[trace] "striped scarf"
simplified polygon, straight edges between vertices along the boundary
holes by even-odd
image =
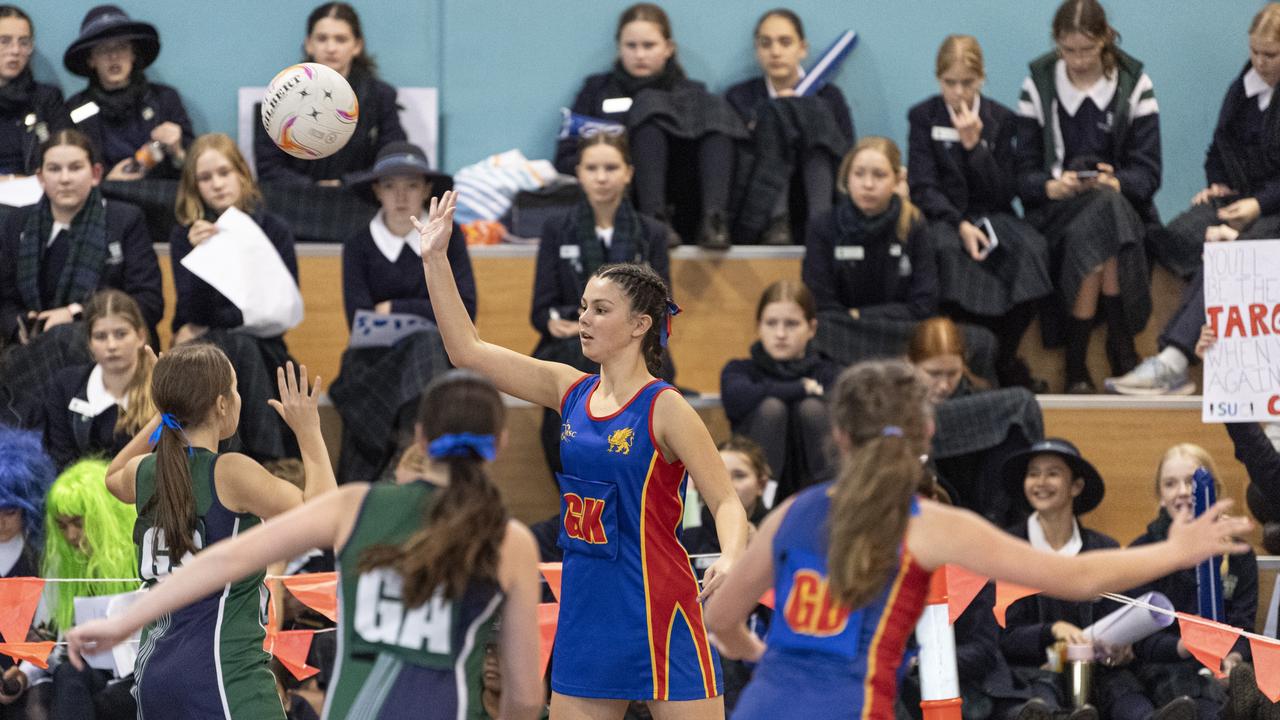
[[[19,241],[17,264],[17,285],[25,307],[37,311],[62,307],[74,302],[86,302],[98,288],[107,257],[107,231],[105,217],[105,202],[96,186],[91,191],[82,209],[77,213],[68,229],[63,231],[68,247],[67,261],[61,270],[51,307],[43,307],[39,285],[44,251],[52,230],[53,220],[49,198],[45,196],[27,219]]]
[[[648,263],[648,246],[643,235],[644,230],[639,215],[628,199],[623,198],[614,216],[613,233],[610,247],[606,248],[596,233],[595,215],[590,203],[584,200],[579,203],[577,209],[577,243],[580,248],[581,263],[580,278],[583,287],[603,264],[621,262]]]

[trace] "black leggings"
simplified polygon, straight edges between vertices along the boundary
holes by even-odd
[[[775,505],[787,496],[813,483],[825,474],[829,463],[826,448],[831,426],[826,405],[820,397],[810,396],[790,404],[778,398],[766,397],[754,411],[734,427],[734,431],[747,436],[762,447],[778,486]]]
[[[673,138],[657,124],[645,122],[630,132],[631,152],[635,167],[634,188],[636,206],[643,214],[666,217],[668,172],[673,154],[696,158],[702,211],[704,215],[725,211],[729,199],[733,162],[733,142],[727,135],[711,133],[692,141]]]

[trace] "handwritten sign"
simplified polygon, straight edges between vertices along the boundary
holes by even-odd
[[[379,314],[363,309],[356,312],[351,329],[350,344],[351,348],[390,347],[409,335],[426,330],[435,328],[435,324],[429,320],[417,315],[401,313]]]
[[[1204,422],[1242,422],[1280,419],[1280,240],[1207,243],[1204,248],[1204,287],[1206,322],[1217,333],[1218,341],[1205,357],[1202,418]]]

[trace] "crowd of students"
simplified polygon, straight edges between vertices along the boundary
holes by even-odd
[[[145,79],[161,48],[155,28],[108,4],[89,11],[63,62],[89,86],[69,100],[31,78],[34,26],[17,6],[0,5],[0,175],[39,177],[43,198],[0,219],[0,576],[53,578],[35,633],[65,638],[75,618],[72,598],[128,591],[133,576],[152,586],[181,565],[180,582],[79,641],[111,643],[146,625],[134,673],[119,678],[56,652],[48,672],[1,657],[0,719],[157,716],[278,717],[280,701],[262,651],[259,599],[264,567],[320,547],[343,578],[337,664],[321,662],[329,716],[388,716],[429,688],[451,687],[447,716],[534,715],[544,702],[533,667],[534,554],[565,562],[565,592],[550,675],[552,715],[615,717],[633,700],[649,701],[655,716],[717,717],[723,693],[744,717],[790,717],[836,697],[881,719],[894,711],[893,683],[928,570],[955,560],[1080,600],[1021,599],[1003,630],[980,618],[988,592],[971,608],[960,650],[968,718],[1110,717],[1128,720],[1266,716],[1274,710],[1253,684],[1247,643],[1224,659],[1227,683],[1203,678],[1173,628],[1129,648],[1106,648],[1093,705],[1076,709],[1041,663],[1109,608],[1053,578],[1048,568],[1092,572],[1097,589],[1161,589],[1181,612],[1197,610],[1186,565],[1204,553],[1217,513],[1177,536],[1189,510],[1191,472],[1214,461],[1195,444],[1173,446],[1156,469],[1157,518],[1133,545],[1176,549],[1153,564],[1147,551],[1026,566],[1026,546],[1069,559],[1118,544],[1080,522],[1104,498],[1104,479],[1068,440],[1046,438],[1035,394],[1048,389],[1017,351],[1036,317],[1048,346],[1065,345],[1067,392],[1095,392],[1084,362],[1094,325],[1105,325],[1111,392],[1192,393],[1186,368],[1204,353],[1201,243],[1269,236],[1280,213],[1271,92],[1280,78],[1280,2],[1264,6],[1248,30],[1249,62],[1228,90],[1206,159],[1206,188],[1166,227],[1153,209],[1161,174],[1158,103],[1142,63],[1125,53],[1096,0],[1065,0],[1051,21],[1055,49],[1031,62],[1015,111],[983,94],[983,51],[974,37],[952,34],[937,49],[938,94],[910,108],[906,154],[888,137],[857,137],[848,103],[834,84],[796,97],[808,51],[802,19],[785,8],[765,12],[753,29],[761,75],[717,95],[683,74],[665,11],[641,2],[619,17],[615,67],[585,80],[571,111],[605,123],[557,145],[556,167],[576,177],[582,193],[546,223],[538,249],[530,321],[540,336],[530,358],[479,339],[476,285],[451,183],[400,128],[394,88],[379,79],[352,6],[325,2],[306,18],[304,54],[348,78],[362,106],[355,137],[329,159],[297,161],[256,130],[254,171],[227,134],[195,134],[177,90]],[[429,328],[388,347],[348,347],[328,395],[344,420],[339,466],[331,469],[316,410],[320,389],[291,355],[280,326],[264,325],[182,263],[238,211],[260,230],[298,289],[294,230],[265,204],[259,183],[345,187],[381,209],[342,249],[344,312],[418,315]],[[718,448],[680,394],[666,336],[681,288],[671,286],[669,249],[686,237],[713,251],[739,242],[805,246],[799,277],[763,289],[755,313],[758,342],[722,371],[720,395],[734,435]],[[503,409],[494,388],[544,406],[543,449],[566,501],[600,503],[563,511],[532,533],[508,518],[483,468],[503,443]],[[831,574],[831,597],[859,611],[846,629],[824,640],[753,602],[768,585],[792,593],[789,573]],[[1280,546],[1280,454],[1258,425],[1228,426],[1250,478],[1250,507]],[[1139,359],[1133,337],[1149,320],[1152,260],[1191,282],[1155,357]],[[101,181],[175,180],[174,231],[152,238],[138,208],[102,196]],[[1246,552],[1226,565],[1229,621],[1251,628],[1257,603],[1256,562]],[[157,358],[164,305],[154,241],[168,239],[177,293],[169,347]],[[475,685],[487,645],[499,648],[505,692]],[[687,478],[704,504],[679,540]],[[852,638],[892,616],[896,625],[871,648]],[[914,493],[974,511],[1009,534],[925,500]],[[606,664],[591,650],[601,636],[618,639]],[[395,604],[396,628],[368,604]],[[294,694],[291,717],[318,713]],[[302,459],[290,483],[278,461]],[[886,574],[907,590],[882,596]],[[411,631],[428,638],[422,648],[403,647]],[[430,641],[445,614],[454,628]],[[681,630],[657,639],[654,622]],[[841,671],[814,670],[837,657]]]

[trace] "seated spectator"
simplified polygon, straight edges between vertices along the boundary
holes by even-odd
[[[67,104],[76,127],[94,142],[109,170],[106,180],[136,180],[145,177],[177,178],[185,158],[185,149],[194,137],[191,122],[178,92],[173,87],[148,81],[144,70],[154,62],[161,48],[155,26],[132,19],[115,5],[100,5],[89,10],[81,24],[80,34],[63,55],[64,66],[73,74],[89,78],[88,88],[68,99]]]
[[[936,56],[936,77],[941,92],[909,110],[909,182],[912,199],[928,221],[929,237],[935,248],[943,311],[954,319],[986,327],[998,336],[996,371],[1001,386],[1016,385],[1047,393],[1047,385],[1034,379],[1018,354],[1018,345],[1035,316],[1038,301],[1051,293],[1046,240],[1035,228],[1012,213],[1016,176],[1014,166],[1015,115],[1008,108],[981,94],[985,76],[982,51],[975,37],[953,34],[945,39]]]
[[[846,366],[865,359],[901,355],[918,322],[935,314],[938,307],[937,265],[922,214],[911,201],[895,191],[906,178],[898,146],[886,137],[870,136],[862,138],[842,161],[837,177],[837,187],[843,196],[831,211],[809,226],[802,269],[803,281],[813,294],[821,321],[816,332],[816,348]],[[983,378],[994,375],[995,337],[981,328],[965,328],[970,367]]]
[[[1187,650],[1182,640],[1178,622],[1133,645],[1134,662],[1132,668],[1141,684],[1112,715],[1119,720],[1141,720],[1154,708],[1182,699],[1184,703],[1193,702],[1199,718],[1217,718],[1228,700],[1227,683],[1202,674],[1203,666]],[[1174,519],[1190,519],[1194,512],[1193,473],[1202,466],[1217,480],[1218,476],[1213,458],[1201,447],[1187,442],[1170,447],[1163,455],[1157,468],[1154,487],[1158,505],[1157,517],[1147,526],[1147,531],[1130,545],[1150,544],[1164,540]],[[1258,595],[1257,558],[1252,551],[1222,557],[1222,590],[1225,614],[1221,622],[1236,627],[1253,629],[1256,618]],[[1178,613],[1200,614],[1196,572],[1194,568],[1176,572],[1127,593],[1132,598],[1152,590],[1164,593]],[[1241,637],[1223,659],[1221,669],[1230,679],[1230,695],[1255,704],[1260,697],[1251,667],[1251,648],[1247,638]],[[1248,719],[1250,714],[1236,716]],[[1219,486],[1218,499],[1223,497]]]
[[[379,151],[389,143],[407,140],[399,119],[395,88],[378,78],[376,64],[367,51],[359,17],[354,8],[346,2],[326,2],[313,10],[307,18],[304,46],[305,61],[324,64],[347,79],[356,95],[359,108],[359,118],[354,134],[342,149],[327,158],[301,159],[287,155],[273,143],[261,123],[254,122],[254,155],[258,178],[264,183],[285,183],[299,185],[341,186],[355,173],[365,171],[374,165]]]
[[[34,51],[34,27],[28,15],[15,5],[0,5],[0,181],[35,174],[40,163],[39,147],[46,137],[60,130],[70,128],[71,124],[61,91],[57,86],[35,82],[30,66],[30,60]]]
[[[435,316],[424,280],[419,235],[411,218],[422,217],[430,200],[452,188],[452,177],[431,170],[423,150],[405,141],[385,145],[371,171],[354,177],[352,187],[358,193],[376,201],[382,208],[363,231],[342,244],[343,297],[348,325],[352,326],[357,312],[409,314],[434,322]],[[381,476],[398,451],[411,443],[417,403],[423,389],[435,375],[450,367],[437,331],[433,328],[406,337],[391,347],[347,348],[343,355],[339,375],[329,389],[330,398],[344,419],[342,445],[338,471],[339,482],[372,481]],[[476,285],[463,232],[454,224],[448,253],[456,284],[472,319],[477,313]]]
[[[794,90],[805,74],[801,62],[808,56],[809,47],[800,17],[789,9],[768,10],[757,22],[754,33],[755,56],[764,76],[737,83],[724,93],[752,136],[740,149],[737,171],[735,236],[741,242],[760,242],[771,245],[790,245],[805,237],[807,224],[830,210],[836,195],[834,188],[837,164],[853,144],[855,135],[852,117],[845,96],[834,83],[826,83],[810,97],[797,97]]]
[[[965,341],[959,327],[948,318],[932,318],[920,323],[908,346],[907,358],[928,377],[931,401],[934,405],[936,429],[932,440],[931,459],[939,476],[953,494],[952,503],[978,512],[996,524],[1005,525],[1016,519],[1010,511],[1015,504],[998,481],[999,471],[1008,457],[1043,438],[1043,423],[1040,407],[1031,391],[1021,387],[993,389],[969,370],[965,363]]]
[[[1186,280],[1201,268],[1202,243],[1237,238],[1272,238],[1280,228],[1280,158],[1273,150],[1280,141],[1271,102],[1276,85],[1280,82],[1280,3],[1268,3],[1253,17],[1248,34],[1249,60],[1227,89],[1204,161],[1207,186],[1192,197],[1192,205],[1155,236],[1152,246],[1155,256],[1173,272]]]
[[[104,290],[94,295],[86,305],[84,324],[94,362],[65,368],[56,374],[45,394],[44,441],[50,455],[60,470],[74,461],[91,455],[111,457],[121,450],[132,436],[145,426],[156,412],[150,396],[151,371],[155,356],[147,345],[146,326],[136,303],[127,295],[117,290]]]
[[[732,360],[722,369],[720,389],[723,407],[734,433],[747,437],[761,446],[778,485],[775,503],[825,477],[831,464],[827,447],[831,429],[823,392],[833,384],[841,366],[817,350],[811,342],[819,326],[813,294],[801,283],[784,280],[771,284],[761,296],[756,313],[758,340],[751,346],[749,359]]]
[[[729,247],[728,205],[733,166],[733,140],[747,137],[741,121],[724,99],[707,91],[702,83],[687,78],[678,60],[670,22],[664,10],[654,3],[638,3],[622,11],[615,35],[618,57],[611,72],[587,76],[570,109],[575,113],[624,125],[636,160],[634,198],[638,210],[645,215],[696,228],[698,245],[719,249]],[[575,137],[565,137],[558,142],[555,163],[561,173],[574,173],[578,147]],[[693,218],[693,223],[684,223],[666,211],[670,203],[675,205],[674,214]],[[692,187],[669,187],[669,182],[685,178]]]
[[[1030,222],[1047,237],[1057,298],[1041,320],[1047,345],[1066,344],[1065,384],[1067,393],[1096,393],[1085,363],[1089,339],[1100,307],[1106,327],[1106,353],[1113,376],[1123,375],[1139,363],[1132,339],[1145,325],[1152,309],[1144,241],[1148,224],[1159,223],[1153,197],[1160,184],[1162,163],[1158,107],[1151,78],[1143,71],[1143,63],[1117,48],[1119,34],[1108,24],[1105,11],[1096,0],[1064,0],[1054,15],[1051,32],[1057,49],[1031,61],[1018,106],[1018,191]]]
[[[76,597],[106,596],[137,590],[139,581],[105,582],[101,581],[138,577],[138,561],[131,537],[136,514],[132,506],[119,502],[109,494],[105,482],[107,466],[106,460],[83,460],[64,470],[51,487],[45,502],[45,546],[40,576],[51,579],[77,579],[46,584],[44,603],[49,617],[39,618],[42,635],[59,638],[74,625]],[[4,673],[5,685],[16,685],[18,693],[0,694],[0,703],[26,702],[28,717],[47,717],[58,720],[131,717],[137,712],[131,695],[132,677],[113,682],[113,673],[88,667],[78,671],[67,659],[64,646],[59,648],[49,657],[47,670],[26,661]]]
[[[638,211],[627,195],[635,171],[625,135],[602,132],[580,140],[575,171],[584,195],[570,211],[548,221],[542,230],[537,257],[530,322],[541,335],[533,357],[569,364],[585,372],[598,372],[599,366],[587,359],[582,351],[578,323],[579,308],[586,283],[601,265],[620,262],[648,264],[670,286],[669,259],[664,225]],[[560,471],[559,448],[561,423],[558,412],[546,408],[541,428],[541,440],[545,458],[553,472]],[[666,361],[663,376],[668,382],[674,380],[674,368]]]
[[[244,311],[219,291],[186,268],[181,261],[198,246],[220,232],[217,222],[222,214],[232,208],[248,214],[265,235],[293,279],[296,288],[298,269],[293,236],[287,223],[263,207],[261,195],[246,162],[232,139],[222,133],[203,135],[192,144],[179,183],[175,206],[178,223],[169,238],[177,305],[171,324],[174,346],[200,339],[215,344],[225,352],[236,370],[237,386],[243,401],[240,436],[244,452],[257,459],[269,459],[292,453],[284,444],[283,427],[275,412],[268,409],[267,400],[276,397],[275,371],[292,359],[281,333],[266,335],[245,325]]]
[[[55,467],[42,447],[38,433],[0,426],[0,578],[38,576],[39,561],[44,548],[44,508],[45,496],[56,475]],[[0,673],[12,664],[8,656],[0,656]],[[0,710],[0,718],[7,717]]]
[[[104,199],[98,187],[103,172],[92,143],[75,129],[57,131],[41,146],[39,177],[45,191],[40,203],[11,212],[0,227],[0,288],[0,343],[10,343],[0,358],[0,397],[6,392],[20,407],[39,406],[38,392],[61,367],[90,360],[79,325],[75,324],[83,314],[83,305],[99,289],[116,288],[131,296],[140,308],[151,334],[163,311],[159,265],[140,210],[130,205]]]

